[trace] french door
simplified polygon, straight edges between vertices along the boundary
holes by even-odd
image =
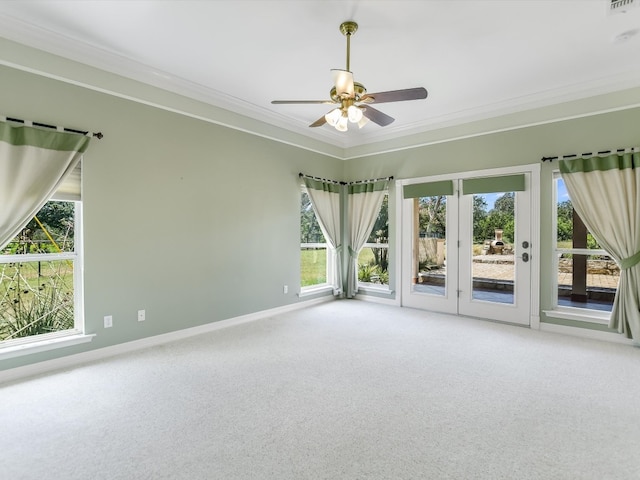
[[[403,184],[402,217],[402,257],[401,304],[405,306],[490,319],[511,323],[529,325],[531,316],[531,173],[489,175],[410,183]]]

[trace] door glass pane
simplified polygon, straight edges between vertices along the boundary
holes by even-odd
[[[510,304],[514,304],[514,291],[515,269],[514,261],[515,203],[515,192],[473,194],[472,288],[472,299],[477,300]]]
[[[413,260],[412,265],[412,292],[424,293],[443,296],[446,292],[446,195],[414,198]]]

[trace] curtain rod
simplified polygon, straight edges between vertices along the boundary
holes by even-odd
[[[335,184],[344,185],[345,185],[345,182],[327,179],[304,174],[303,173],[299,173],[299,177],[303,179],[303,177],[321,181]]]
[[[298,173],[300,178],[304,177],[325,182],[342,185],[351,185],[358,184],[375,182],[379,181],[388,180],[388,181],[393,180],[393,176],[374,179],[367,180],[363,180],[348,182],[339,181],[327,179],[322,178],[308,175],[302,173]]]
[[[51,125],[39,122],[32,121],[20,119],[15,118],[11,117],[0,116],[0,120],[17,123],[21,123],[27,126],[33,126],[47,128],[76,134],[87,135],[91,132],[91,136],[101,139],[103,138],[103,134],[100,132],[92,132],[69,128]]]
[[[390,181],[394,179],[393,175],[388,177],[384,177],[373,179],[348,182],[345,184],[349,185],[365,183],[371,183],[385,180]]]
[[[552,161],[556,159],[560,159],[582,157],[588,157],[594,155],[601,155],[605,154],[626,152],[628,151],[632,152],[636,151],[640,149],[640,147],[629,147],[625,148],[621,148],[614,150],[609,150],[594,152],[590,152],[579,154],[574,154],[558,156],[548,157],[542,157],[541,160],[543,162],[548,161]]]

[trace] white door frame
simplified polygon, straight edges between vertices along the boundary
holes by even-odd
[[[530,251],[530,290],[529,327],[538,329],[540,324],[539,311],[540,271],[540,164],[530,164],[526,165],[455,173],[432,176],[396,180],[395,184],[396,216],[396,231],[397,235],[396,248],[395,276],[397,285],[396,294],[399,298],[399,304],[404,305],[403,297],[406,293],[406,282],[410,281],[411,273],[406,272],[406,266],[410,264],[411,260],[407,261],[404,246],[406,236],[412,234],[403,217],[406,213],[404,208],[403,187],[411,184],[491,176],[497,176],[522,173],[529,173],[530,183]]]

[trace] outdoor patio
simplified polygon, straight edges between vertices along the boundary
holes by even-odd
[[[478,255],[473,257],[474,299],[502,303],[513,303],[513,292],[509,284],[514,281],[514,255]],[[422,282],[413,286],[414,291],[438,295],[444,295],[444,279],[446,272],[446,266],[420,274]],[[587,273],[587,284],[589,289],[609,291],[611,298],[618,284],[619,275],[611,274],[611,270],[598,269],[598,273]],[[612,301],[588,299],[587,303],[572,301],[570,296],[560,295],[558,301],[560,305],[609,311],[611,310]],[[558,286],[569,293],[572,283],[572,272],[565,268],[558,272]]]

